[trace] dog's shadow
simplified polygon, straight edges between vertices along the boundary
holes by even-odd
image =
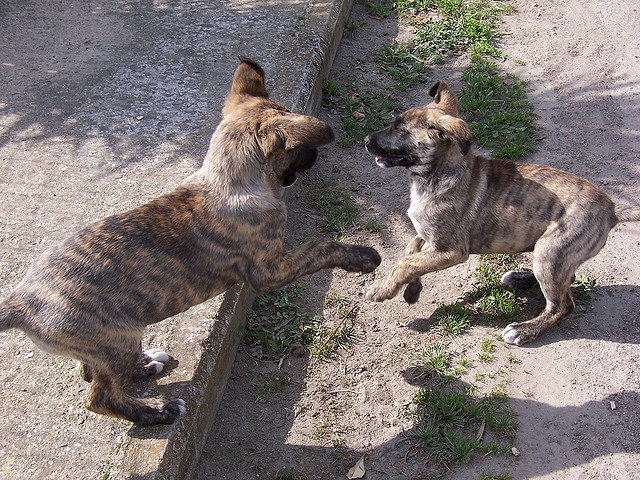
[[[640,285],[627,285],[595,286],[587,290],[575,284],[571,288],[577,308],[553,328],[525,347],[533,348],[563,340],[578,338],[609,341],[623,344],[640,344],[640,322],[636,313],[640,308]],[[504,313],[492,314],[478,313],[476,305],[481,295],[476,291],[470,292],[461,297],[456,304],[461,310],[472,312],[470,326],[479,325],[502,328],[513,322],[521,322],[535,317],[544,309],[545,301],[538,286],[531,289],[517,292],[518,297],[523,305],[523,312],[513,315]],[[413,330],[419,332],[428,332],[443,328],[443,318],[447,313],[448,305],[439,306],[429,317],[415,317],[407,326]]]

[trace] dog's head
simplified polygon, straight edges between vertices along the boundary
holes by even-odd
[[[216,150],[220,152],[219,158],[231,159],[235,164],[227,165],[229,174],[235,168],[238,172],[247,167],[246,163],[256,164],[266,176],[269,183],[274,186],[288,186],[294,183],[297,173],[309,169],[315,162],[317,155],[316,148],[334,140],[334,134],[328,125],[313,117],[291,113],[285,107],[269,100],[264,81],[264,72],[258,64],[251,60],[241,57],[241,62],[234,74],[231,90],[227,96],[223,110],[223,119],[214,136]]]
[[[376,162],[382,167],[404,166],[412,170],[432,169],[440,161],[463,157],[469,153],[471,146],[471,133],[466,123],[458,117],[458,101],[455,94],[445,82],[437,82],[428,93],[434,98],[430,104],[408,110],[397,117],[392,125],[368,136],[365,140],[365,148],[376,157]]]

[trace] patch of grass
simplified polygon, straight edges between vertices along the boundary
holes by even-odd
[[[385,18],[390,15],[392,11],[396,8],[396,2],[393,0],[365,0],[364,3],[368,13],[371,17],[380,19]]]
[[[345,34],[350,36],[355,39],[356,33],[356,32],[368,24],[366,22],[362,22],[358,24],[357,24],[353,22],[349,19],[345,24],[344,28]]]
[[[361,227],[362,229],[372,233],[379,233],[383,231],[384,227],[381,223],[374,219],[372,219],[362,222]]]
[[[438,326],[443,329],[446,333],[453,335],[457,335],[462,333],[467,330],[473,317],[473,313],[465,306],[459,303],[454,303],[456,304],[445,305],[437,309],[434,315]]]
[[[251,309],[247,310],[247,325],[244,335],[245,340],[249,343],[251,353],[254,357],[266,360],[278,360],[296,349],[309,344],[323,327],[324,319],[320,316],[311,314],[303,310],[298,304],[302,299],[309,285],[303,284],[296,284],[271,292],[265,293],[256,299]]]
[[[398,14],[414,25],[415,37],[409,45],[398,47],[390,46],[385,48],[386,57],[403,59],[416,58],[428,63],[440,63],[450,54],[457,55],[468,52],[473,60],[463,75],[464,86],[460,98],[460,108],[469,124],[477,144],[492,151],[499,158],[519,159],[535,151],[540,139],[536,126],[533,108],[526,98],[527,83],[512,75],[501,75],[493,58],[500,58],[504,56],[496,46],[496,39],[500,36],[499,25],[501,17],[512,12],[514,8],[504,1],[478,0],[398,0]],[[393,75],[400,75],[406,71],[409,78],[414,78],[415,74],[405,61],[397,61],[388,72]]]
[[[502,472],[498,474],[492,474],[485,472],[483,472],[482,476],[478,479],[481,480],[512,480],[512,478],[510,474],[505,472]]]
[[[591,293],[593,289],[597,284],[597,280],[584,275],[578,275],[575,280],[572,286],[573,288],[573,294],[576,301],[578,303],[586,304],[591,302],[592,298]]]
[[[309,194],[311,207],[318,209],[322,213],[322,217],[317,221],[317,227],[322,232],[332,234],[339,238],[346,233],[351,226],[355,225],[355,221],[358,215],[358,209],[353,197],[350,193],[343,188],[331,183],[324,181],[320,181],[313,186]]]
[[[476,267],[475,274],[480,283],[485,286],[502,286],[501,279],[503,274],[511,270],[518,270],[522,269],[521,262],[521,255],[516,255],[488,254],[490,255],[482,255],[480,264]]]
[[[500,52],[495,46],[495,40],[500,34],[498,30],[498,22],[501,16],[510,13],[513,9],[504,2],[497,1],[437,0],[398,0],[398,11],[400,15],[414,25],[415,30],[414,51],[427,61],[431,63],[439,63],[449,54],[459,54],[469,49],[476,53],[481,52],[486,55],[501,56]]]
[[[365,136],[390,124],[396,112],[401,110],[399,103],[394,97],[388,94],[376,92],[369,90],[365,91],[354,86],[343,98],[342,112],[343,134],[338,141],[339,145],[347,147],[362,140]]]
[[[255,382],[252,384],[256,387],[255,399],[255,403],[259,402],[267,395],[275,392],[280,390],[290,383],[291,378],[283,375],[278,375],[271,381],[259,383]]]
[[[409,45],[395,42],[391,44],[384,46],[376,52],[376,58],[381,64],[380,68],[386,71],[396,82],[394,87],[400,90],[405,90],[410,87],[428,80],[427,73],[429,69],[425,61],[413,54]]]
[[[499,320],[515,316],[523,312],[523,308],[518,297],[515,293],[502,286],[497,287],[493,286],[481,286],[475,291],[476,300],[474,304],[474,308],[479,315],[481,320],[487,323],[492,323]]]
[[[277,473],[274,480],[305,480],[306,478],[305,476],[295,471],[294,467],[285,467]]]
[[[444,347],[443,345],[438,344],[434,345],[426,346],[419,351],[413,353],[413,364],[431,375],[444,376],[447,374],[450,362],[450,355]]]
[[[491,340],[487,338],[482,340],[481,345],[481,350],[486,353],[491,353],[495,352],[495,346]]]
[[[354,322],[357,315],[354,302],[351,297],[339,295],[335,291],[330,290],[325,298],[324,305],[326,309],[335,309],[339,324],[331,330],[326,325],[320,330],[317,333],[310,348],[312,355],[320,357],[326,356],[335,348],[340,348],[346,351],[356,339],[357,335]]]
[[[454,463],[469,461],[474,454],[508,450],[508,446],[504,442],[512,438],[518,425],[513,412],[506,404],[506,399],[500,396],[490,395],[478,400],[465,393],[453,389],[435,388],[421,388],[414,398],[412,412],[414,424],[409,436],[417,446],[425,449],[441,463],[448,466]],[[484,442],[480,434],[483,424],[491,431],[494,437],[501,441]]]
[[[274,480],[305,480],[306,477],[296,472],[293,467],[285,467],[277,473]]]
[[[475,273],[478,281],[473,290],[462,295],[462,301],[452,304],[444,305],[438,308],[434,314],[437,327],[449,334],[454,335],[462,333],[468,329],[473,321],[485,323],[492,323],[521,314],[524,310],[524,300],[511,291],[501,283],[501,277],[506,271],[520,268],[520,256],[514,255],[483,255]]]
[[[334,107],[338,105],[339,101],[338,97],[340,89],[336,83],[329,79],[327,79],[323,84],[322,88],[323,96],[323,105],[327,107]]]
[[[480,283],[470,297],[474,309],[481,319],[486,322],[493,322],[520,314],[523,310],[522,302],[515,293],[505,287],[501,282],[501,277],[506,271],[519,269],[519,256],[511,255],[483,255],[475,273]]]
[[[110,476],[111,472],[111,465],[108,459],[105,462],[105,469],[101,477],[101,480],[108,480]]]
[[[482,147],[492,150],[493,154],[499,158],[518,159],[535,151],[540,138],[535,123],[533,107],[526,97],[527,83],[512,75],[500,75],[496,63],[477,56],[463,74],[464,85],[460,100],[460,108],[469,124],[476,142]]]

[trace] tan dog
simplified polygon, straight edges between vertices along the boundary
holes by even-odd
[[[464,262],[472,254],[507,253],[533,251],[533,272],[508,272],[503,278],[504,283],[514,288],[539,284],[546,300],[546,309],[537,317],[529,321],[509,324],[501,334],[506,342],[519,345],[532,341],[572,311],[575,306],[569,289],[577,267],[598,253],[605,244],[609,231],[620,221],[640,221],[640,209],[616,204],[604,193],[587,181],[569,173],[545,166],[490,159],[474,155],[471,149],[471,133],[465,122],[458,118],[458,101],[453,91],[443,82],[438,82],[429,91],[434,100],[430,104],[412,109],[398,116],[394,124],[367,137],[365,144],[368,151],[376,156],[376,162],[383,167],[404,166],[411,172],[411,203],[408,214],[418,234],[405,248],[405,253],[388,277],[375,283],[366,293],[366,299],[378,302],[392,298],[407,284],[403,297],[410,303],[417,301],[421,290],[420,276]]]
[[[0,305],[0,331],[14,327],[22,330],[43,350],[81,360],[84,379],[92,381],[85,407],[97,413],[123,418],[141,425],[172,422],[184,412],[184,402],[179,399],[135,399],[123,393],[123,384],[131,378],[144,377],[161,371],[169,356],[160,350],[141,351],[141,341],[145,326],[170,317],[227,290],[237,282],[246,282],[256,293],[278,288],[304,275],[335,266],[349,271],[370,272],[380,264],[380,256],[371,248],[342,244],[319,238],[285,255],[283,248],[287,210],[281,195],[284,186],[292,185],[298,172],[311,168],[316,158],[316,148],[333,140],[331,128],[315,118],[291,113],[268,99],[261,66],[242,58],[224,107],[224,118],[214,133],[202,167],[174,191],[129,212],[109,217],[81,230],[65,242],[46,251],[28,271],[18,286]]]

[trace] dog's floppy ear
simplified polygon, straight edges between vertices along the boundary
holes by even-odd
[[[334,138],[334,134],[331,128],[325,123],[313,117],[298,114],[286,113],[273,118],[268,122],[262,124],[258,134],[258,138],[265,157],[278,150],[289,150],[304,147],[314,148],[331,142]]]
[[[264,72],[258,63],[250,59],[243,57],[239,57],[241,63],[236,69],[233,78],[231,90],[227,96],[223,110],[223,115],[227,115],[231,110],[245,98],[250,97],[259,97],[268,98],[268,94],[265,87],[264,76]]]
[[[466,155],[470,151],[472,139],[472,134],[466,122],[456,117],[445,115],[438,119],[439,124],[445,136],[455,143],[456,143],[462,155]]]
[[[456,96],[452,89],[448,86],[446,82],[440,81],[434,84],[429,91],[429,95],[434,98],[434,103],[438,104],[442,108],[450,115],[457,117],[458,115],[458,101]]]

